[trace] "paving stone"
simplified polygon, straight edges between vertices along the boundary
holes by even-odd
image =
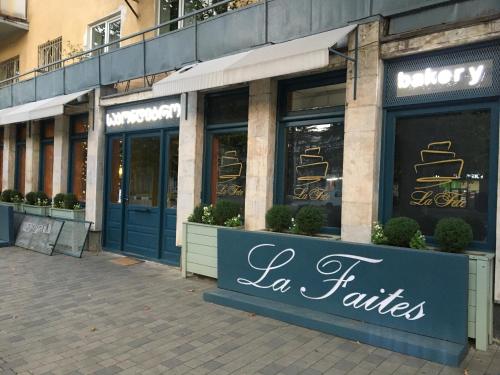
[[[97,256],[87,253],[80,259],[59,255],[51,257],[15,248],[3,248],[0,256],[0,374],[82,374],[204,374],[225,375],[278,374],[282,375],[313,374],[383,375],[396,374],[443,375],[464,375],[464,367],[470,375],[500,375],[500,351],[498,345],[492,345],[486,353],[471,349],[461,369],[448,367],[258,316],[203,302],[203,292],[216,286],[214,281],[196,277],[182,279],[178,270],[167,266],[144,263],[128,267],[115,265],[109,262],[116,256],[104,252]]]

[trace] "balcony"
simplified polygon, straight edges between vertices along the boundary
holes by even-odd
[[[0,0],[0,46],[9,42],[13,38],[27,31],[28,30],[27,13],[27,0]]]
[[[43,67],[21,75],[14,80],[1,82],[8,85],[0,88],[0,109],[61,95],[151,76],[150,82],[154,81],[155,75],[178,69],[193,62],[209,60],[268,44],[286,41],[342,27],[376,15],[381,15],[391,20],[402,15],[407,16],[413,14],[414,24],[422,11],[438,9],[440,14],[449,14],[445,10],[451,7],[476,5],[477,12],[484,11],[475,0],[454,1],[450,0],[418,0],[408,1],[378,0],[264,0],[252,5],[209,17],[203,12],[214,13],[213,8],[230,3],[235,0],[227,0],[177,19],[125,37],[119,41],[93,49],[53,64],[62,68],[53,70]],[[157,29],[161,28],[168,29],[169,24],[185,20],[187,26],[158,36]],[[500,6],[484,2],[491,10],[497,10]],[[14,3],[14,0],[0,0],[2,4]],[[440,19],[436,16],[431,23],[440,24]]]

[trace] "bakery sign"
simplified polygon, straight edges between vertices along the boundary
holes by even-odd
[[[492,86],[492,74],[493,60],[484,60],[480,61],[437,67],[430,66],[423,69],[411,71],[402,71],[397,72],[397,97],[403,97],[420,95],[473,89]]]
[[[157,102],[138,104],[133,105],[129,107],[121,107],[114,109],[109,109],[106,113],[106,128],[107,132],[115,132],[120,131],[144,129],[160,127],[167,125],[178,125],[181,117],[181,105],[179,101],[164,101]]]

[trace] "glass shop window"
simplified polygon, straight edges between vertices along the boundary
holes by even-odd
[[[24,195],[25,193],[25,178],[26,156],[26,124],[19,124],[16,128],[16,148],[15,189]]]
[[[40,182],[40,188],[50,199],[53,195],[53,191],[52,187],[53,179],[54,150],[54,119],[44,120],[40,122],[40,139],[41,143],[40,152],[41,169]]]
[[[110,187],[109,195],[111,203],[122,203],[122,198],[123,191],[122,180],[124,163],[123,156],[123,142],[122,138],[114,138],[111,142],[111,166],[110,170],[111,176]]]
[[[343,151],[344,128],[343,122],[338,121],[306,126],[293,126],[287,127],[285,132],[286,142],[286,153],[284,177],[285,181],[285,203],[298,209],[304,205],[313,205],[323,207],[326,215],[326,227],[340,227],[341,219]]]
[[[76,195],[79,202],[85,203],[86,199],[87,164],[88,138],[88,130],[89,126],[88,121],[88,114],[82,114],[84,115],[73,116],[71,120],[70,147],[70,178],[68,190]]]
[[[168,150],[169,154],[168,161],[168,170],[167,193],[167,197],[166,202],[167,208],[176,208],[177,204],[178,180],[178,172],[179,150],[179,140],[177,136],[171,138]]]
[[[491,115],[489,110],[468,110],[457,112],[411,117],[401,117],[396,120],[393,189],[393,216],[408,216],[418,221],[425,235],[433,235],[437,220],[447,217],[460,217],[473,227],[474,241],[485,241],[489,230],[495,230],[488,227],[488,206],[490,174],[489,168],[490,146],[490,123]]]
[[[207,188],[210,193],[207,198],[212,204],[221,199],[236,201],[243,206],[245,198],[247,144],[248,100],[248,90],[241,90],[208,96],[206,102],[207,136],[207,148],[209,153],[207,162],[210,174]]]
[[[294,112],[298,111],[311,110],[333,107],[344,106],[346,99],[346,83],[340,83],[338,84],[333,84],[324,86],[300,89],[289,91],[287,95],[287,112]]]

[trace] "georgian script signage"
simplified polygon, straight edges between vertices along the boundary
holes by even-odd
[[[178,126],[181,114],[181,106],[179,101],[169,101],[136,104],[126,107],[121,107],[114,109],[109,109],[106,114],[106,126],[107,132],[115,132],[127,130],[133,130],[154,128],[163,127],[167,125]]]
[[[463,255],[359,244],[315,238],[259,232],[249,232],[219,229],[218,234],[218,287],[225,289],[370,323],[463,344],[467,339],[467,306],[468,258]]]
[[[35,216],[25,215],[20,225],[17,235],[15,245],[24,248],[39,252],[48,255],[52,255],[54,247],[56,243],[64,223],[61,221],[48,217]]]
[[[418,95],[453,91],[491,86],[492,82],[492,72],[493,60],[487,60],[453,65],[436,68],[434,67],[426,67],[425,69],[413,71],[399,71],[397,74],[397,97],[413,96]]]

